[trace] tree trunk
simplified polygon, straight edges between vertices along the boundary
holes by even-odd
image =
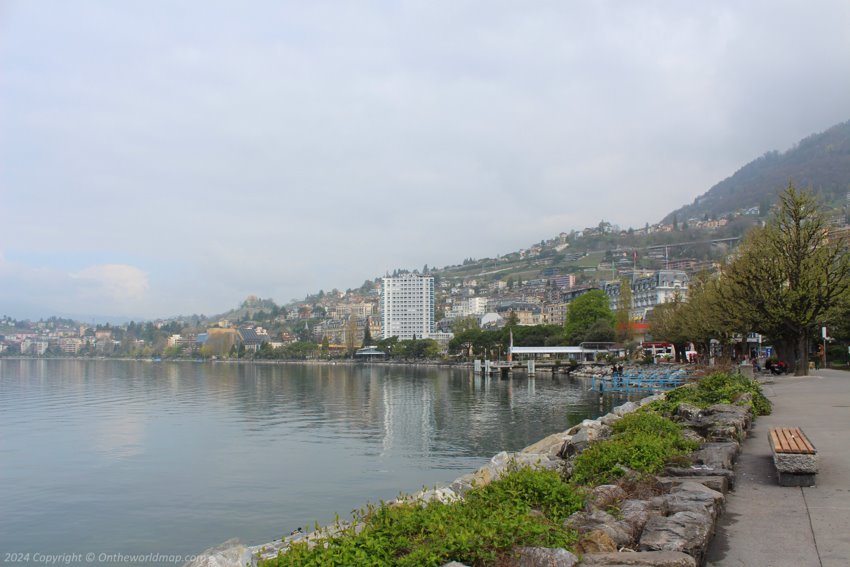
[[[808,334],[804,333],[799,336],[796,343],[795,362],[795,376],[808,376]]]

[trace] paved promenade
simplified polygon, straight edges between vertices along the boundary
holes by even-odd
[[[743,444],[743,451],[736,466],[736,490],[729,495],[725,514],[721,516],[716,534],[708,550],[707,565],[719,567],[845,567],[850,565],[850,372],[821,370],[808,377],[762,377],[764,391],[773,404],[773,415],[758,417],[750,436]],[[779,487],[768,440],[768,428],[776,426],[800,426],[818,451],[819,467],[817,486],[806,488]]]

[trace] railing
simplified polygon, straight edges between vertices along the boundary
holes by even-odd
[[[590,389],[601,392],[609,391],[624,392],[636,392],[650,390],[669,390],[681,386],[686,378],[686,373],[681,370],[670,371],[662,370],[648,371],[626,372],[622,375],[608,376],[601,378],[593,377]]]

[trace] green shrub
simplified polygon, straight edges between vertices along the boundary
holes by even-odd
[[[450,503],[433,502],[423,506],[413,504],[373,506],[362,512],[358,520],[365,525],[360,533],[350,530],[310,549],[303,543],[293,544],[289,552],[262,564],[266,566],[322,565],[413,566],[442,565],[452,560],[476,565],[493,563],[517,546],[569,547],[575,544],[577,534],[562,527],[563,519],[583,507],[583,499],[553,471],[533,471],[524,467],[484,487],[468,491],[463,501]],[[532,509],[540,512],[531,515]]]
[[[675,423],[659,414],[651,411],[639,411],[625,415],[622,419],[615,422],[613,429],[615,434],[624,434],[649,433],[664,437],[681,438],[682,428],[679,424]]]
[[[697,443],[687,440],[683,435],[681,426],[653,411],[638,411],[625,416],[613,425],[614,433],[613,438],[592,444],[576,458],[572,472],[571,480],[574,484],[590,486],[612,482],[623,475],[626,469],[648,474],[655,474],[662,471],[665,465],[686,459],[688,454],[698,447]]]
[[[751,406],[755,415],[769,415],[771,411],[771,404],[764,395],[758,382],[735,373],[719,372],[701,378],[697,383],[684,386],[668,392],[664,401],[657,401],[650,405],[650,409],[657,411],[666,415],[672,415],[681,403],[687,403],[703,408],[720,403],[738,403],[741,396],[748,393],[752,395]]]
[[[665,465],[684,462],[690,453],[698,447],[698,443],[685,439],[679,429],[676,434],[657,433],[637,430],[630,432],[619,433],[610,439],[597,442],[592,444],[575,459],[571,480],[573,484],[592,486],[614,482],[623,475],[626,469],[648,474],[656,474],[662,471]]]

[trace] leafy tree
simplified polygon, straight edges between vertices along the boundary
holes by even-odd
[[[673,300],[655,306],[648,316],[651,333],[653,340],[673,343],[676,347],[677,351],[681,351],[681,347],[693,337],[689,333],[689,327],[686,322],[688,305],[678,297]],[[695,294],[692,292],[692,299]]]
[[[622,278],[620,282],[620,292],[617,304],[616,317],[616,332],[615,337],[617,341],[622,342],[630,341],[633,337],[633,331],[631,321],[631,312],[633,299],[633,295],[630,282],[626,278]]]
[[[393,356],[397,347],[399,340],[397,336],[393,336],[377,341],[376,347],[383,352],[387,353],[388,356]]]
[[[582,339],[583,342],[612,342],[615,338],[615,331],[609,320],[604,319],[597,319],[586,332]]]
[[[558,346],[564,344],[563,327],[556,325],[535,325],[517,327],[513,329],[514,346]],[[505,344],[509,344],[509,331],[508,327],[498,332],[499,336],[496,342],[501,342]]]
[[[476,316],[469,316],[456,319],[452,324],[452,331],[456,336],[470,330],[480,330],[480,325]]]
[[[799,191],[790,183],[788,187],[779,197],[778,209],[764,228],[753,231],[742,245],[739,255],[724,269],[720,297],[725,307],[740,313],[741,319],[773,340],[780,354],[787,358],[798,376],[807,374],[809,343],[822,323],[838,316],[850,290],[850,257],[844,249],[844,243],[830,237],[828,224],[820,207],[811,193]]]
[[[687,342],[693,342],[700,346],[703,352],[708,353],[712,339],[719,341],[724,350],[723,356],[730,354],[728,349],[734,345],[734,339],[740,335],[746,335],[749,329],[737,311],[729,309],[727,304],[721,298],[721,280],[704,272],[696,275],[691,281],[689,288],[689,297],[686,303],[678,293],[672,300],[654,307],[650,315],[650,326],[653,339],[672,342],[680,353],[684,352]]]
[[[317,344],[311,341],[298,341],[283,347],[283,354],[285,358],[303,360],[312,357],[316,352],[318,348]]]
[[[614,317],[611,311],[608,297],[602,290],[591,290],[573,300],[569,305],[565,327],[565,335],[570,342],[575,343],[585,340],[585,336],[594,324],[598,321],[606,321],[609,327],[613,327]]]
[[[310,329],[308,324],[305,321],[304,325],[296,330],[296,334],[299,341],[306,342],[311,342],[313,338],[312,330]]]
[[[367,316],[365,323],[363,340],[362,345],[363,348],[372,345],[373,341],[371,334],[370,325],[370,320]]]
[[[395,350],[395,356],[401,357],[407,359],[432,359],[439,358],[440,352],[439,344],[434,339],[415,339],[400,341]]]
[[[175,345],[168,347],[164,350],[163,355],[168,358],[176,358],[182,356],[182,347],[178,345]]]
[[[347,352],[350,357],[353,357],[356,349],[358,331],[357,318],[353,315],[351,315],[346,323],[345,330],[345,343]]]
[[[511,310],[508,316],[506,321],[505,328],[511,329],[519,325],[519,316],[515,311]]]

